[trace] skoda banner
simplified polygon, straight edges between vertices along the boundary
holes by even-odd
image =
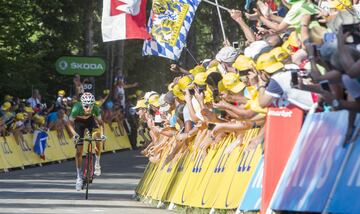
[[[73,75],[77,74],[85,76],[98,76],[102,75],[105,71],[106,67],[105,61],[102,59],[98,57],[93,57],[71,56],[63,56],[58,59],[55,64],[56,70],[59,74],[66,75]]]

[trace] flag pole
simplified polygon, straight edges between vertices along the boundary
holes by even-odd
[[[222,18],[220,11],[219,4],[218,5],[218,0],[215,0],[217,10],[219,18],[220,23],[223,36],[224,42],[227,40],[226,37],[224,28]]]
[[[230,12],[231,10],[230,9],[220,5],[218,5],[215,3],[208,0],[201,0],[211,5],[216,6],[217,6],[221,9],[226,10],[224,11]]]
[[[189,54],[193,60],[197,65],[199,65],[198,61],[196,59],[188,49],[185,45],[184,47],[185,49]]]

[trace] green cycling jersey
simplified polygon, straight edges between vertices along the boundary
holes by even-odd
[[[77,102],[72,108],[69,119],[73,121],[78,117],[87,117],[91,116],[100,117],[100,108],[96,105],[93,106],[91,113],[87,114],[85,112],[82,106],[81,102]]]

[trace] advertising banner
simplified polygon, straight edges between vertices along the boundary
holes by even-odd
[[[238,211],[256,211],[260,210],[261,199],[262,185],[263,174],[264,160],[262,156],[255,173],[252,178],[250,184],[249,184],[242,201],[241,201],[239,206]]]
[[[94,57],[72,56],[62,56],[57,60],[55,64],[56,70],[59,74],[66,75],[73,75],[78,74],[84,76],[99,76],[103,74],[104,73],[106,69],[106,65],[104,60],[98,57]]]
[[[283,171],[300,132],[303,120],[303,111],[296,106],[290,105],[291,106],[278,108],[269,108],[266,120],[265,138],[264,145],[264,164],[263,185],[261,205],[261,213],[265,213],[267,209],[272,196]]]
[[[360,209],[360,157],[359,159],[360,153],[360,123],[359,125],[360,120],[357,121],[358,126],[354,133],[354,142],[351,143],[354,145],[347,145],[352,148],[349,158],[345,166],[344,170],[335,190],[335,192],[330,202],[329,209],[326,211],[333,213],[358,213]]]
[[[274,210],[280,210],[305,212],[322,212],[325,207],[330,192],[333,186],[347,150],[343,146],[344,139],[348,124],[348,111],[339,111],[337,112],[332,112],[309,114],[307,117],[296,144],[280,180],[271,202],[270,207]]]

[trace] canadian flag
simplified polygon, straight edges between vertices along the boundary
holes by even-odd
[[[130,39],[149,39],[150,35],[147,33],[146,26],[146,0],[103,0],[102,28],[102,37],[104,42],[119,40]]]

